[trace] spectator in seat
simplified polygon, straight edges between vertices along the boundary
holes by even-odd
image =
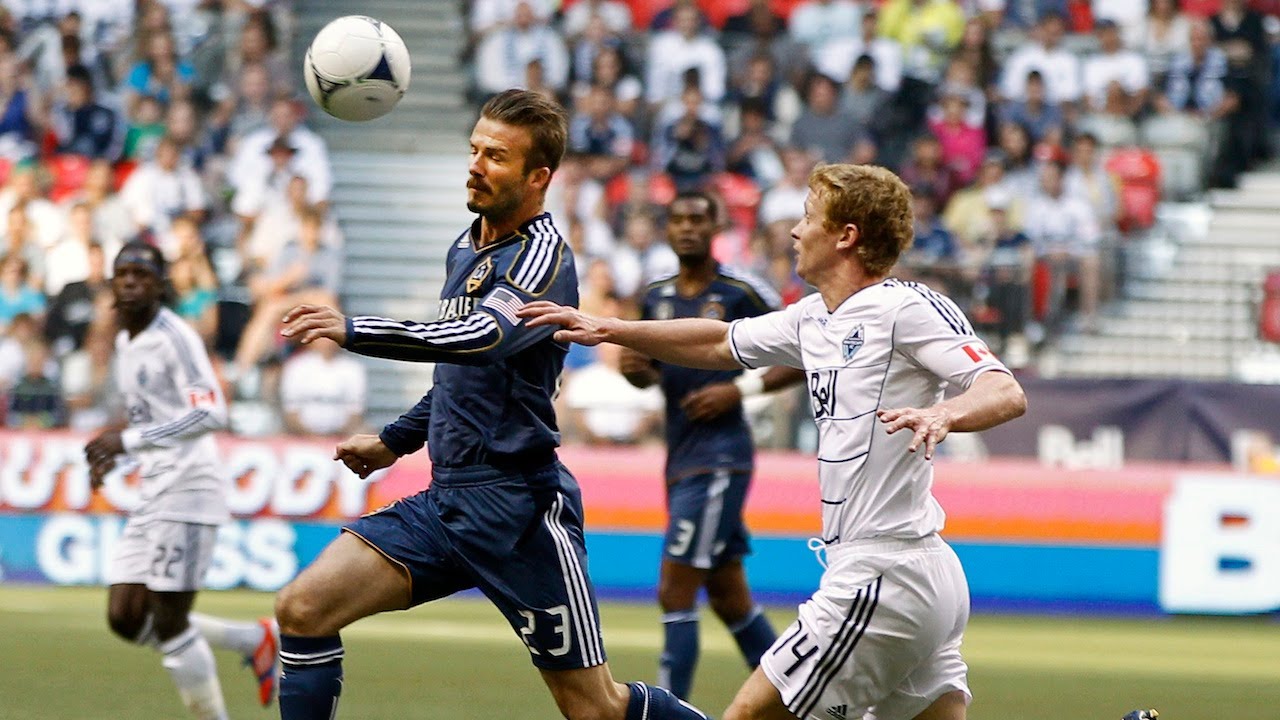
[[[1104,168],[1098,138],[1090,133],[1082,133],[1076,137],[1072,144],[1070,164],[1065,173],[1063,180],[1066,193],[1084,200],[1093,211],[1101,231],[1108,234],[1114,230],[1119,217],[1120,208],[1117,195],[1118,181]]]
[[[988,201],[992,197],[1009,197],[1004,207],[1006,221],[1013,229],[1022,227],[1023,209],[1022,196],[1013,195],[1005,181],[1006,154],[997,148],[986,152],[975,184],[957,192],[946,206],[943,218],[945,226],[954,233],[961,244],[966,247],[972,246],[983,236],[989,235],[992,225],[991,208]]]
[[[582,33],[571,39],[570,48],[570,77],[577,81],[583,80],[591,75],[595,57],[606,48],[622,46],[620,37],[610,31],[602,17],[592,16]]]
[[[84,281],[90,274],[90,248],[101,243],[94,233],[92,210],[87,203],[80,202],[70,206],[66,231],[61,239],[46,251],[43,290],[48,297],[56,297],[68,283]],[[113,257],[118,247],[111,247]]]
[[[999,79],[999,64],[996,59],[991,37],[992,28],[979,17],[971,17],[966,23],[960,43],[955,52],[954,60],[965,63],[973,70],[975,83],[984,93],[994,95],[994,90]]]
[[[0,326],[7,327],[17,316],[26,315],[35,320],[37,328],[46,311],[46,299],[36,285],[31,282],[28,263],[23,257],[10,252],[0,259]]]
[[[1005,102],[1000,116],[1004,124],[1016,124],[1027,130],[1034,145],[1062,135],[1065,122],[1064,115],[1059,105],[1048,98],[1043,78],[1038,70],[1033,70],[1028,73],[1025,85],[1025,93],[1022,100]]]
[[[959,182],[966,185],[975,179],[986,147],[986,136],[981,126],[970,124],[968,117],[969,96],[962,92],[947,92],[941,100],[942,117],[929,123],[930,131],[938,138],[942,157],[942,162],[953,171]]]
[[[857,58],[848,77],[840,103],[841,111],[856,127],[873,131],[883,129],[886,125],[885,118],[892,102],[892,94],[876,84],[875,80],[877,61],[872,55],[864,54]]]
[[[227,169],[227,182],[235,192],[260,192],[274,168],[268,150],[280,135],[286,138],[289,146],[297,150],[290,163],[292,173],[308,179],[308,198],[312,204],[327,203],[332,187],[331,167],[325,142],[314,132],[301,123],[301,107],[290,97],[278,97],[272,102],[268,125],[244,136],[237,145],[236,152]]]
[[[781,180],[764,194],[759,210],[759,224],[770,228],[776,225],[789,227],[799,221],[804,215],[804,205],[808,192],[808,178],[815,165],[815,157],[802,148],[793,147],[785,150],[782,155],[784,174]]]
[[[130,70],[125,84],[126,108],[133,114],[141,97],[150,97],[164,105],[176,99],[190,98],[191,85],[195,78],[195,71],[190,63],[179,58],[172,35],[165,33],[158,33],[150,36],[145,47],[145,55]]]
[[[678,191],[699,189],[705,186],[712,176],[725,168],[725,147],[719,126],[709,122],[702,117],[703,97],[697,84],[690,84],[682,95],[683,114],[663,130],[656,158],[656,167],[672,177]]]
[[[610,259],[609,267],[613,278],[613,291],[620,297],[633,298],[649,283],[659,278],[676,274],[680,261],[658,231],[652,214],[638,211],[626,219],[621,243]]]
[[[67,411],[67,428],[79,432],[91,432],[104,427],[111,420],[114,397],[114,385],[112,375],[112,361],[114,349],[114,328],[104,323],[96,323],[86,337],[82,348],[67,354],[61,361],[60,387]],[[103,295],[109,298],[109,292]]]
[[[879,33],[900,43],[904,57],[904,75],[914,81],[916,90],[937,84],[947,61],[962,37],[965,22],[963,10],[952,0],[891,0],[883,5],[879,19]]]
[[[598,180],[606,181],[628,168],[634,147],[634,130],[632,124],[616,110],[613,93],[605,86],[592,86],[583,99],[581,112],[575,113],[569,125],[569,152],[582,156],[587,174]]]
[[[224,90],[225,95],[210,113],[208,120],[216,152],[225,154],[233,151],[235,142],[245,135],[267,125],[271,106],[271,80],[267,70],[262,64],[245,64],[241,69],[236,86]]]
[[[1017,197],[1029,197],[1039,190],[1040,182],[1034,156],[1031,136],[1028,131],[1022,124],[1015,122],[1004,122],[998,128],[998,149],[1005,154],[1005,185]]]
[[[571,39],[583,34],[593,18],[599,18],[610,33],[621,36],[629,34],[632,29],[632,13],[627,3],[616,0],[581,0],[565,11],[563,23],[564,32]]]
[[[768,36],[781,35],[786,29],[786,20],[773,11],[769,0],[751,0],[742,13],[728,17],[722,29],[722,37],[726,38],[730,45],[746,43],[761,29],[767,29]]]
[[[943,208],[962,184],[953,169],[944,162],[941,144],[937,136],[929,132],[919,136],[913,141],[911,158],[899,171],[900,178],[910,187],[914,187],[933,194],[933,208]]]
[[[152,232],[162,247],[168,245],[170,228],[173,219],[183,215],[202,221],[209,206],[199,177],[191,167],[182,161],[179,144],[166,135],[157,146],[155,159],[140,166],[131,174],[121,190],[121,198],[138,230]]]
[[[342,268],[341,253],[335,248],[324,246],[321,242],[323,219],[318,210],[308,209],[302,216],[296,240],[286,245],[274,266],[251,281],[250,289],[255,301],[253,313],[244,331],[237,349],[232,373],[235,378],[244,377],[274,349],[279,319],[290,308],[300,304],[310,304],[336,306]]]
[[[856,69],[856,64],[865,56],[872,60],[874,73],[873,84],[887,93],[895,93],[901,85],[904,61],[902,48],[895,40],[879,35],[878,16],[873,6],[863,12],[858,35],[832,40],[813,54],[815,69],[831,78],[848,78]]]
[[[95,320],[95,309],[100,297],[109,292],[109,286],[105,273],[106,265],[104,248],[99,244],[95,243],[88,247],[88,272],[85,279],[67,283],[48,305],[45,326],[45,337],[55,357],[63,357],[68,353],[82,349],[89,331]]]
[[[673,30],[659,33],[651,38],[647,56],[646,98],[651,107],[655,109],[680,97],[685,86],[686,72],[696,68],[702,97],[709,102],[718,103],[726,94],[726,65],[724,53],[718,44],[701,30],[701,17],[695,6],[681,5],[675,10]]]
[[[51,126],[57,139],[57,152],[70,153],[97,159],[115,160],[119,156],[123,142],[123,127],[114,111],[96,102],[93,81],[88,69],[83,66],[73,66],[67,70],[61,101],[54,106]]]
[[[206,347],[212,347],[218,327],[218,288],[215,275],[205,255],[200,251],[193,252],[187,251],[175,258],[169,268],[169,278],[173,293],[173,310],[191,325],[205,342]],[[183,234],[195,237],[197,242],[203,243],[199,240],[198,229],[192,222],[183,220],[180,224],[175,223],[175,230],[181,230]]]
[[[920,281],[948,294],[955,294],[950,290],[958,278],[959,264],[959,249],[952,234],[945,228],[937,214],[936,198],[938,193],[930,186],[912,186],[914,221],[914,241],[899,261],[900,277]]]
[[[1099,245],[1101,234],[1094,211],[1083,199],[1066,193],[1063,179],[1064,167],[1056,162],[1045,162],[1040,169],[1041,188],[1039,193],[1032,197],[1027,206],[1025,232],[1033,244],[1037,258],[1047,263],[1050,269],[1050,284],[1048,320],[1051,326],[1056,325],[1063,319],[1065,299],[1069,275],[1078,277],[1080,311],[1083,329],[1090,331],[1095,328],[1100,289]]]
[[[126,207],[115,190],[115,175],[112,165],[105,160],[96,160],[90,164],[82,190],[64,201],[64,207],[69,208],[79,203],[84,203],[89,207],[92,217],[94,235],[107,249],[116,250],[137,232]],[[114,251],[108,254],[114,258]]]
[[[222,74],[234,86],[240,86],[245,69],[251,67],[261,67],[265,69],[272,85],[271,92],[277,94],[291,92],[293,82],[293,70],[279,47],[276,29],[268,13],[256,11],[249,14],[241,30],[236,51],[228,54],[228,65]]]
[[[528,64],[535,60],[541,62],[546,84],[558,92],[567,88],[570,68],[570,58],[564,42],[556,30],[538,19],[529,2],[519,2],[516,6],[511,25],[495,31],[482,41],[477,51],[476,70],[477,85],[483,94],[492,95],[513,87],[525,87]]]
[[[26,159],[34,155],[37,150],[35,143],[41,126],[39,106],[23,83],[25,77],[16,55],[10,53],[0,55],[0,157],[15,161]]]
[[[1069,7],[1071,0],[1007,0],[1001,16],[1001,27],[1008,30],[1025,31],[1033,30],[1041,19],[1048,14],[1056,14],[1064,18],[1069,15]]]
[[[63,400],[61,385],[47,374],[47,367],[50,363],[49,349],[42,341],[34,340],[25,346],[25,369],[22,376],[9,392],[7,403],[6,425],[11,429],[28,430],[46,430],[66,426],[66,408]]]
[[[992,188],[986,191],[986,202],[990,210],[991,225],[978,239],[975,249],[981,271],[977,295],[985,298],[984,303],[994,314],[995,331],[1003,361],[1012,369],[1024,368],[1030,361],[1030,347],[1027,336],[1027,326],[1030,319],[1030,282],[1035,254],[1030,238],[1010,224],[1009,211],[1015,199],[1011,193],[999,188]]]
[[[154,158],[156,146],[165,133],[164,112],[162,104],[155,97],[143,96],[138,99],[129,112],[122,152],[123,159],[137,162],[150,160]]]
[[[940,100],[929,108],[928,118],[931,123],[941,120],[943,116],[941,101],[952,95],[959,95],[964,97],[967,107],[964,118],[968,125],[986,129],[988,115],[988,90],[978,83],[978,78],[973,65],[968,61],[957,57],[949,63],[942,83],[935,94]]]
[[[208,163],[219,163],[221,159],[216,152],[213,136],[202,127],[202,116],[190,100],[179,100],[170,104],[165,119],[166,132],[179,145],[183,159],[199,174],[204,175],[212,170]]]
[[[609,90],[613,96],[617,112],[632,122],[638,117],[644,92],[641,81],[630,71],[626,57],[619,48],[606,46],[595,55],[590,76],[576,85],[574,91],[575,98],[583,98],[592,87],[600,86]]]
[[[1126,117],[1134,117],[1146,104],[1150,80],[1146,60],[1136,52],[1123,48],[1119,28],[1114,20],[1104,18],[1095,23],[1095,31],[1101,51],[1084,61],[1083,81],[1086,106],[1093,112],[1105,112],[1108,89],[1113,84],[1119,85],[1125,94]]]
[[[291,434],[317,436],[346,436],[361,430],[366,404],[366,390],[367,382],[365,366],[351,354],[340,352],[338,344],[326,339],[298,348],[284,364],[280,382],[280,398],[285,431]]]
[[[1181,11],[1178,0],[1151,0],[1149,12],[1139,33],[1128,44],[1146,58],[1151,75],[1158,80],[1162,80],[1171,68],[1174,56],[1186,49],[1190,41],[1190,21]]]
[[[35,165],[25,163],[12,169],[4,189],[0,191],[0,215],[12,219],[8,211],[17,206],[22,206],[25,213],[26,224],[23,229],[24,241],[31,243],[31,252],[40,251],[41,257],[29,257],[35,268],[44,268],[43,251],[61,238],[65,225],[65,216],[57,206],[43,196]]]
[[[816,73],[809,78],[805,95],[806,105],[804,110],[791,128],[790,145],[803,148],[813,153],[828,163],[841,162],[847,157],[859,135],[865,129],[858,126],[839,107],[839,85],[832,78]]]
[[[1241,100],[1232,93],[1228,93],[1225,82],[1228,71],[1227,55],[1213,44],[1211,28],[1207,21],[1197,20],[1191,24],[1188,47],[1173,58],[1166,83],[1164,94],[1157,99],[1157,109],[1162,113],[1184,113],[1215,120],[1223,118],[1238,109]]]
[[[746,100],[739,107],[739,135],[728,147],[726,159],[727,171],[752,178],[759,185],[765,187],[773,185],[783,174],[782,162],[780,158],[778,145],[769,133],[767,106],[759,100]]]
[[[863,8],[850,0],[803,0],[792,9],[789,22],[790,37],[808,49],[810,57],[815,60],[822,56],[830,43],[856,38],[859,34],[859,29]]]
[[[1030,42],[1023,45],[1010,56],[1005,64],[1000,90],[1006,100],[1021,101],[1026,99],[1028,94],[1026,86],[1031,71],[1038,71],[1044,81],[1046,101],[1053,104],[1077,102],[1081,97],[1080,61],[1076,55],[1060,45],[1067,26],[1062,15],[1050,14],[1043,17],[1037,25]]]
[[[24,259],[33,285],[37,288],[42,287],[46,255],[44,246],[39,241],[32,223],[29,218],[29,203],[12,206],[7,214],[7,223],[3,238],[3,255]]]

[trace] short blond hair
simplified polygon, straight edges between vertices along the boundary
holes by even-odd
[[[817,167],[810,176],[809,189],[822,206],[824,225],[833,229],[852,224],[858,228],[859,240],[855,252],[866,271],[875,276],[887,274],[902,253],[909,249],[914,239],[912,195],[903,181],[891,171],[878,166],[843,164],[825,164]]]

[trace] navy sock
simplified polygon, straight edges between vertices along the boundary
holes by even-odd
[[[776,634],[768,619],[760,606],[755,606],[745,619],[728,628],[736,640],[741,652],[749,667],[753,669],[759,665],[761,657],[772,645],[776,639]]]
[[[696,609],[666,613],[662,618],[664,630],[664,648],[660,657],[658,685],[668,689],[678,698],[687,699],[691,691],[693,677],[699,654],[699,615]]]
[[[698,709],[679,699],[663,688],[646,685],[644,682],[629,683],[630,698],[624,720],[709,720],[707,716]]]
[[[330,720],[334,717],[342,686],[342,671],[343,647],[339,636],[319,637],[301,637],[281,634],[280,654],[282,669],[279,692],[279,706],[282,720]]]

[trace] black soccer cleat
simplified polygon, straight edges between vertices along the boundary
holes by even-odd
[[[1153,709],[1143,710],[1139,709],[1130,712],[1123,717],[1122,720],[1156,720],[1159,716],[1158,710]]]

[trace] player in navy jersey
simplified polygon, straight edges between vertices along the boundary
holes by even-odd
[[[562,108],[534,93],[511,89],[487,102],[471,136],[467,207],[480,217],[450,247],[438,319],[426,323],[371,317],[346,318],[329,307],[299,306],[285,315],[283,334],[305,344],[323,336],[363,355],[437,363],[432,389],[417,405],[376,435],[357,435],[340,444],[335,455],[362,478],[427,445],[432,465],[431,487],[353,522],[277,599],[283,669],[279,700],[284,720],[326,720],[334,716],[342,686],[340,630],[356,620],[380,612],[403,609],[477,587],[498,607],[525,645],[565,718],[596,720],[699,720],[706,717],[659,687],[615,683],[606,662],[593,586],[588,576],[578,483],[556,457],[559,435],[552,403],[568,345],[554,341],[550,328],[530,329],[516,314],[525,303],[540,298],[576,307],[578,292],[573,255],[543,207],[546,190],[564,152],[567,126]]]
[[[697,595],[705,587],[712,610],[730,630],[752,670],[776,637],[761,609],[753,603],[741,560],[750,550],[742,513],[753,469],[753,444],[742,406],[744,397],[800,383],[805,375],[791,368],[772,368],[762,377],[746,377],[739,371],[701,370],[657,362],[632,351],[624,351],[624,375],[639,388],[659,383],[666,398],[666,436],[668,447],[666,470],[668,517],[658,593],[663,614],[664,646],[660,661],[659,683],[683,699],[689,695],[699,653]],[[772,289],[755,278],[723,267],[711,256],[711,242],[717,227],[717,204],[706,194],[687,191],[677,196],[668,210],[667,237],[681,264],[677,274],[650,284],[643,297],[642,316],[645,320],[700,317],[729,321],[779,310],[779,299]]]

